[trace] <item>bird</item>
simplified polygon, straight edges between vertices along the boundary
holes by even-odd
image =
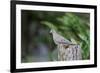
[[[61,61],[74,60],[81,60],[82,58],[82,50],[80,46],[78,45],[69,45],[66,49],[63,45],[59,45],[57,49],[58,49],[58,60]]]
[[[52,30],[51,28],[50,33],[52,33],[53,38],[54,42],[57,46],[58,57],[58,61],[62,61],[73,60],[81,60],[82,58],[81,51],[81,47],[79,45],[72,42],[68,40],[58,33],[53,29]]]
[[[58,33],[53,29],[52,30],[51,28],[50,33],[52,33],[53,39],[55,44],[57,45],[61,44],[65,44],[69,45],[70,44],[74,44],[72,42],[68,40]]]

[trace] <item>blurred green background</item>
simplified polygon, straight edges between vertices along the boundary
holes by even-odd
[[[22,10],[21,13],[21,62],[26,62],[24,63],[33,62],[40,62],[53,61],[57,61],[57,47],[54,42],[51,33],[50,35],[50,30],[53,29],[54,29],[61,35],[72,42],[80,45],[82,49],[82,59],[85,60],[90,58],[90,14],[88,13],[82,13],[68,12],[64,12],[42,11],[34,11],[26,10]]]

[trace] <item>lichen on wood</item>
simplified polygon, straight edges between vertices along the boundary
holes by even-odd
[[[82,58],[82,54],[81,56],[82,52],[81,47],[79,45],[75,44],[71,45],[64,44],[60,44],[57,46],[58,52],[58,61],[62,61],[75,60],[81,60]]]

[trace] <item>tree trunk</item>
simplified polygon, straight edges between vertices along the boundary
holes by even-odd
[[[57,46],[58,48],[58,60],[61,61],[74,60],[81,60],[82,59],[82,55],[80,54],[82,54],[82,50],[81,50],[80,46],[75,44],[76,45],[67,45],[63,44],[65,45],[61,44]]]

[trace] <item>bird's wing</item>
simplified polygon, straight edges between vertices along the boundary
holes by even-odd
[[[54,39],[57,39],[55,41],[59,43],[66,44],[73,44],[71,42],[62,36],[56,33],[52,36],[54,36]]]

